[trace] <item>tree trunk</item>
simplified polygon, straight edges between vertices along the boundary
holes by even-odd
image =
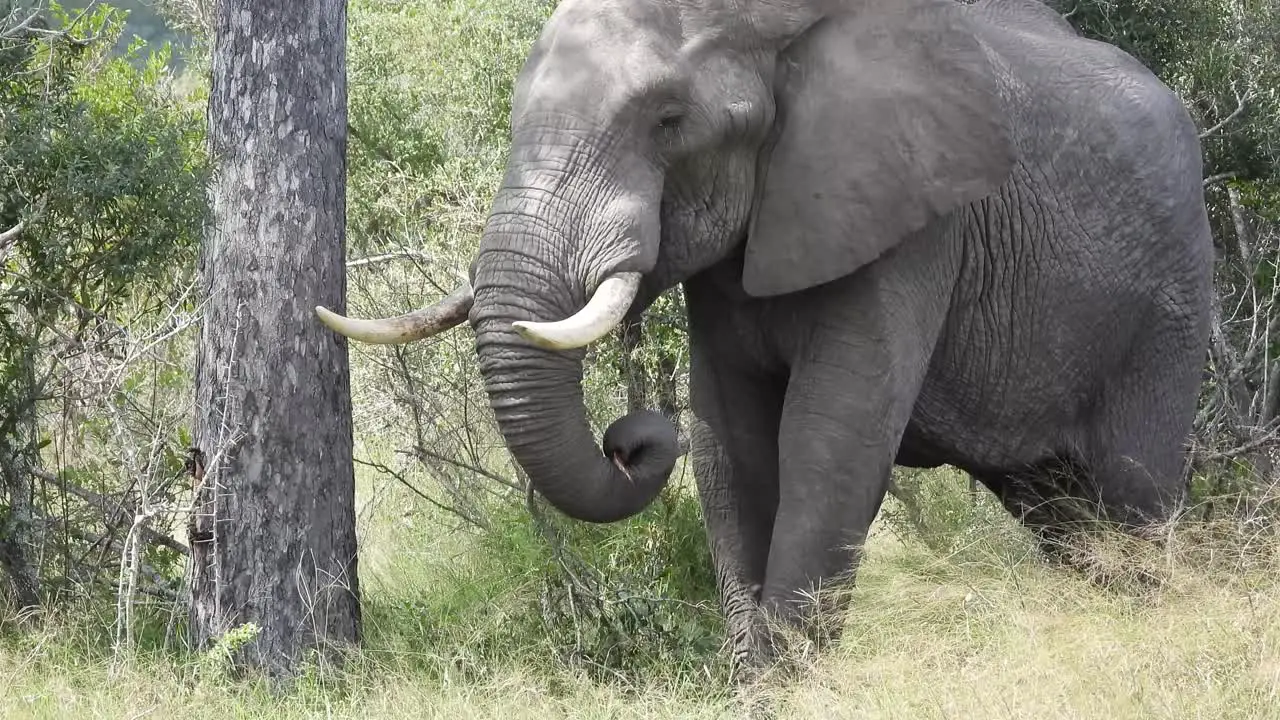
[[[641,358],[637,356],[644,346],[643,323],[640,318],[627,318],[620,326],[621,343],[619,372],[626,380],[627,400],[627,410],[631,412],[647,408],[649,403],[647,378]]]
[[[212,190],[213,215],[199,259],[206,304],[196,371],[195,511],[191,525],[190,620],[194,644],[199,648],[243,623],[256,622],[261,633],[236,656],[237,662],[276,677],[291,675],[312,648],[333,659],[329,652],[360,641],[360,615],[357,571],[351,412],[347,340],[325,329],[314,316],[314,307],[345,308],[345,194],[347,95],[345,72],[345,5],[343,0],[223,0],[217,10],[208,119],[210,144],[219,168]]]
[[[620,326],[621,344],[619,372],[625,378],[627,394],[627,410],[631,412],[647,409],[656,404],[658,412],[668,419],[679,429],[680,406],[675,376],[678,366],[678,357],[661,350],[656,360],[658,369],[651,379],[645,366],[643,354],[647,352],[643,320],[639,318],[627,318]],[[688,450],[688,440],[681,435],[681,445],[683,452]],[[651,397],[656,394],[656,400]]]
[[[20,610],[39,605],[39,574],[31,558],[38,556],[34,534],[34,470],[38,463],[37,440],[37,399],[39,392],[36,381],[34,345],[22,351],[16,373],[17,402],[6,415],[0,415],[0,567],[8,577],[8,593]]]

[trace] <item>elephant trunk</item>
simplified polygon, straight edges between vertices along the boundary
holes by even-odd
[[[556,246],[572,236],[547,225],[555,215],[536,195],[504,189],[495,200],[496,207],[509,209],[492,216],[475,267],[475,302],[471,312],[480,369],[499,428],[508,448],[537,491],[564,514],[579,520],[601,523],[617,521],[641,512],[661,492],[681,452],[675,429],[667,419],[651,411],[633,412],[614,422],[605,433],[601,447],[596,444],[587,417],[582,388],[584,344],[610,330],[631,303],[639,275],[634,258],[616,257],[606,266],[582,271],[601,279],[592,286],[563,269],[577,263],[548,260],[574,254]],[[646,223],[627,223],[634,231]]]
[[[536,490],[560,511],[575,519],[599,523],[613,522],[632,516],[648,506],[664,486],[680,452],[675,430],[667,419],[650,411],[633,412],[613,423],[605,433],[602,448],[595,444],[586,416],[581,387],[582,360],[558,355],[555,351],[516,349],[511,343],[519,338],[495,328],[482,332],[477,339],[481,368],[497,423],[513,456],[524,470]]]

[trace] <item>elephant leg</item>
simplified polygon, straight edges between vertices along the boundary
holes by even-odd
[[[691,427],[692,462],[702,504],[706,533],[711,554],[733,663],[740,668],[754,669],[761,667],[768,657],[766,637],[758,617],[759,594],[763,584],[768,538],[773,528],[767,502],[756,503],[765,507],[743,507],[750,504],[730,499],[736,479],[730,457],[709,426],[696,418]]]
[[[1091,485],[1104,516],[1123,530],[1141,536],[1151,536],[1155,527],[1171,518],[1185,500],[1184,451],[1189,422],[1195,407],[1183,398],[1195,399],[1192,382],[1169,382],[1167,387],[1155,387],[1162,383],[1134,379],[1103,408],[1107,418],[1099,426],[1088,463],[1091,471]],[[1174,402],[1185,403],[1183,407],[1170,407]]]
[[[1190,341],[1182,342],[1155,322],[1150,336],[1138,344],[1128,363],[1136,372],[1116,379],[1099,405],[1091,431],[1076,446],[1071,458],[1051,468],[1050,477],[1039,485],[1058,488],[1059,497],[1053,498],[1055,534],[1064,538],[1084,529],[1097,528],[1099,520],[1112,525],[1123,531],[1147,540],[1159,540],[1159,525],[1171,518],[1185,498],[1184,448],[1195,405],[1200,365],[1190,356],[1179,371],[1171,374],[1152,374],[1149,369],[1169,366],[1169,353],[1176,348],[1194,346]]]
[[[806,334],[793,359],[779,429],[779,500],[761,603],[765,612],[806,633],[813,642],[834,642],[839,639],[848,594],[841,589],[853,581],[867,534],[888,490],[896,455],[922,387],[947,314],[958,267],[956,257],[923,240],[908,243],[859,271],[858,275],[797,300],[796,315],[821,318]]]
[[[1118,442],[1106,453],[1096,458],[1092,478],[1101,515],[1124,531],[1139,537],[1153,538],[1159,535],[1158,526],[1171,518],[1184,498],[1183,491],[1181,457],[1176,452],[1153,454],[1144,451],[1140,443]]]
[[[690,389],[696,418],[692,428],[692,454],[709,546],[717,575],[718,587],[734,662],[748,672],[763,667],[772,656],[768,635],[761,622],[758,607],[777,505],[777,434],[782,402],[782,383],[734,367],[719,354],[709,358],[700,353],[695,337]]]
[[[1064,559],[1063,549],[1073,533],[1076,525],[1088,515],[1083,509],[1090,501],[1084,497],[1077,470],[1069,464],[1055,459],[1044,462],[1016,473],[975,472],[974,477],[993,492],[1010,514],[1033,533],[1043,554],[1052,559]]]
[[[1090,553],[1078,553],[1081,536],[1099,527],[1099,520],[1111,520],[1130,533],[1155,539],[1147,530],[1147,523],[1166,517],[1170,506],[1169,481],[1163,484],[1151,475],[1147,467],[1125,452],[1093,456],[1087,466],[1079,461],[1052,460],[1016,473],[1002,474],[981,474],[977,477],[996,494],[1009,512],[1035,534],[1040,549],[1048,561],[1083,571],[1105,585],[1109,576],[1105,568],[1092,566]],[[1135,578],[1143,581],[1143,573],[1138,573]]]
[[[783,412],[779,442],[781,461],[778,509],[762,602],[767,613],[805,631],[814,643],[835,642],[839,637],[847,595],[839,587],[852,581],[866,536],[888,489],[896,452],[928,363],[923,337],[916,343],[898,336],[889,340],[842,337],[829,356],[820,349],[792,376]]]

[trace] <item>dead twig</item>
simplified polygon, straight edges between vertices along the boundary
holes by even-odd
[[[8,39],[19,37],[34,21],[40,14],[40,10],[37,9],[20,22],[13,26],[0,31],[0,38]],[[10,18],[17,13],[16,8]]]
[[[1199,134],[1199,139],[1204,140],[1212,136],[1223,129],[1227,125],[1240,116],[1245,110],[1248,103],[1254,96],[1252,90],[1248,91],[1242,95],[1238,91],[1233,88],[1233,92],[1236,96],[1237,106],[1231,113],[1214,125]]]
[[[1238,171],[1230,171],[1208,176],[1203,181],[1203,187],[1208,188],[1225,181],[1236,178],[1239,174]]]
[[[42,469],[32,468],[33,474],[43,480],[54,483],[102,512],[105,517],[114,518],[125,517],[129,511],[124,505]],[[189,548],[184,544],[149,527],[143,527],[140,531],[141,537],[151,544],[163,546],[182,554],[189,555]]]
[[[356,458],[355,462],[390,476],[412,492],[436,508],[452,514],[474,526],[486,530],[489,526],[485,519],[479,516],[468,513],[460,508],[448,506],[431,497],[408,481],[401,472],[395,470],[381,463]]]
[[[351,260],[346,263],[347,269],[353,269],[367,267],[399,259],[412,259],[427,262],[432,260],[431,256],[423,252],[411,250],[401,250],[388,253]]]

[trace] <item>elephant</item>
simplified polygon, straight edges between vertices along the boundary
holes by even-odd
[[[851,581],[895,467],[958,467],[990,490],[1047,547],[1071,532],[1080,500],[1096,520],[1137,534],[1173,517],[1187,496],[1185,460],[1209,340],[1213,258],[1197,128],[1179,97],[1134,58],[1114,46],[1084,38],[1047,4],[1027,0],[562,0],[546,22],[513,86],[508,163],[464,283],[438,304],[391,319],[349,318],[318,307],[319,318],[340,336],[368,343],[408,343],[468,322],[494,417],[509,450],[539,494],[570,518],[605,524],[640,513],[663,488],[681,453],[672,423],[648,409],[631,412],[610,425],[597,445],[586,418],[580,382],[587,347],[679,285],[687,308],[694,471],[734,661],[753,668],[773,657],[767,627],[809,628],[815,612],[807,591]]]

